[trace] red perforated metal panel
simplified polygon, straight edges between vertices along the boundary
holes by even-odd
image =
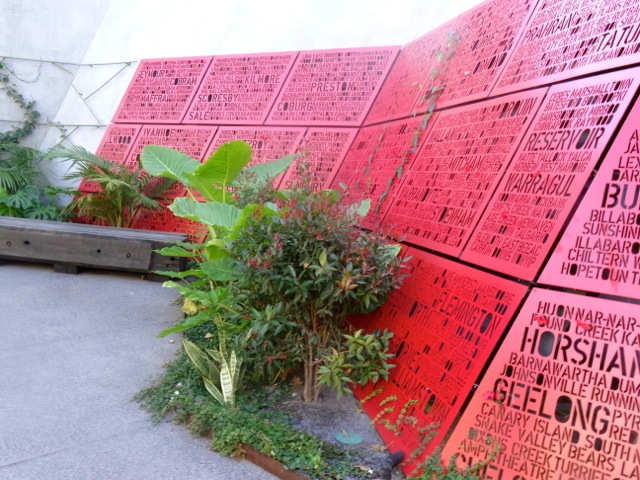
[[[365,170],[374,155],[374,150],[380,139],[379,135],[381,127],[377,126],[360,128],[347,154],[333,180],[330,187],[334,189],[339,189],[342,184],[348,188],[354,179],[362,179],[366,175]]]
[[[139,65],[129,86],[112,120],[115,123],[179,123],[183,118],[191,102],[212,58],[213,57],[198,57],[155,59],[142,60]]]
[[[368,149],[360,152],[366,164],[361,170],[362,174],[354,177],[349,187],[350,195],[355,199],[371,198],[372,205],[368,215],[363,220],[362,225],[367,228],[376,228],[380,226],[385,213],[394,198],[400,182],[415,157],[419,144],[430,128],[430,124],[423,130],[423,119],[419,117],[413,117],[408,119],[390,122],[380,126],[368,143]]]
[[[333,178],[352,142],[358,129],[348,128],[310,128],[305,136],[300,147],[305,162],[309,165],[314,190],[325,189],[329,187]],[[293,164],[284,175],[279,186],[282,189],[290,189],[299,183],[301,174],[297,164]]]
[[[123,163],[137,137],[142,125],[108,125],[101,142],[96,151],[96,155],[103,157],[118,163]]]
[[[407,278],[401,290],[391,295],[387,303],[372,315],[360,317],[354,320],[355,326],[369,330],[389,328],[394,334],[393,345],[396,367],[392,369],[388,381],[358,389],[356,395],[362,400],[379,388],[383,391],[362,404],[368,414],[378,420],[376,427],[392,451],[403,450],[408,456],[420,443],[418,429],[434,422],[440,423],[436,436],[426,445],[426,454],[439,445],[454,420],[484,365],[525,294],[526,287],[414,249],[408,249],[407,255],[411,256],[411,276]],[[379,421],[384,420],[395,426],[401,410],[410,399],[418,402],[407,411],[407,416],[417,418],[417,425],[400,420],[395,433]],[[388,401],[390,395],[397,395],[398,399],[392,402]],[[405,471],[412,471],[411,465],[405,465]]]
[[[479,6],[464,13],[457,20],[454,30],[460,41],[452,48],[453,56],[442,63],[443,77],[437,81],[446,87],[438,99],[438,109],[462,102],[489,97],[490,90],[496,81],[517,41],[538,0],[493,0],[484,2]],[[419,104],[414,108],[418,111],[425,111],[428,105]]]
[[[298,52],[282,52],[278,53],[251,54],[215,56],[198,90],[183,123],[194,124],[241,124],[248,125],[262,124],[266,118],[277,95],[288,74]]]
[[[639,306],[558,292],[534,288],[443,451],[445,458],[459,452],[459,464],[477,463],[493,451],[496,455],[481,477],[496,479],[548,479],[552,480],[615,479],[637,479],[640,471],[640,456],[637,445],[640,428],[640,402],[637,376],[640,369],[638,330]]]
[[[274,125],[345,126],[360,126],[366,115],[399,50],[397,46],[383,47],[309,51],[305,51],[300,53],[284,86],[274,105],[266,123]]]
[[[140,155],[145,145],[157,145],[169,147],[176,149],[198,160],[202,161],[212,139],[217,129],[215,126],[200,127],[196,126],[164,125],[144,125],[141,130],[139,135],[125,161],[128,166],[136,166],[140,161]]]
[[[640,138],[638,128],[640,124],[640,102],[636,102],[599,169],[595,178],[540,276],[539,282],[640,299]]]
[[[611,68],[617,68],[640,61],[640,17],[637,0],[540,0],[533,15],[494,89],[492,95],[506,93],[511,91],[550,83]]]
[[[509,96],[444,111],[438,115],[430,132],[405,178],[390,207],[384,220],[386,224],[391,225],[397,235],[409,242],[455,256],[459,255],[497,185],[507,165],[540,105],[546,89],[539,90]]]
[[[187,234],[190,242],[202,242],[208,233],[206,226],[181,217],[176,217],[165,205],[161,210],[152,212],[147,211],[141,213],[133,224],[132,228],[147,230]]]
[[[557,85],[551,88],[547,97],[539,111],[462,255],[462,259],[511,275],[530,280],[534,278],[592,170],[603,151],[637,88],[640,78],[640,68],[633,68]]]
[[[403,47],[368,115],[365,124],[367,125],[409,116],[413,113],[413,107],[416,102],[432,84],[431,75],[438,62],[438,54],[445,45],[450,35],[454,30],[455,18]]]

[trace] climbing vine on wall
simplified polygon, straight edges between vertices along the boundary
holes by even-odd
[[[423,84],[416,84],[417,87],[424,91],[420,99],[420,104],[426,104],[427,108],[418,127],[414,130],[411,142],[411,147],[404,152],[401,160],[392,177],[388,179],[384,190],[379,197],[374,210],[376,215],[390,192],[393,185],[400,180],[404,172],[404,168],[409,162],[411,158],[417,151],[422,133],[426,130],[430,120],[436,108],[438,99],[445,88],[445,85],[438,85],[437,80],[444,77],[447,67],[447,62],[452,58],[461,39],[456,33],[450,32],[446,41],[442,48],[438,51],[436,64],[430,73],[431,88],[425,90]],[[367,167],[365,171],[365,178],[369,177],[368,172],[374,157],[380,147],[384,138],[384,133],[379,138],[376,146],[367,161]]]
[[[0,90],[4,91],[6,95],[18,105],[23,112],[22,126],[15,127],[6,132],[0,132],[0,144],[5,143],[17,143],[22,139],[26,137],[32,133],[36,127],[36,123],[41,114],[35,108],[35,102],[31,101],[27,102],[24,98],[18,91],[16,87],[12,82],[10,76],[10,72],[7,68],[4,62],[0,61]]]

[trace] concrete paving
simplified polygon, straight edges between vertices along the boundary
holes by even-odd
[[[162,373],[164,364],[174,358],[179,346],[179,337],[159,339],[158,333],[178,320],[181,315],[179,307],[173,304],[177,292],[161,287],[161,283],[145,281],[139,275],[93,270],[74,275],[54,273],[52,266],[24,263],[7,263],[0,266],[0,480],[130,480],[218,479],[223,480],[271,480],[276,478],[251,463],[220,456],[208,449],[208,440],[193,437],[184,426],[167,423],[153,426],[148,413],[133,400],[136,393],[153,382]]]

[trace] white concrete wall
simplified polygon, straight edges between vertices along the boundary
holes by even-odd
[[[37,147],[49,129],[48,125],[53,121],[67,92],[104,16],[111,0],[0,0],[0,58],[8,68],[12,82],[27,101],[35,101],[37,110],[41,113],[40,128],[24,142]],[[22,111],[4,95],[0,92],[0,131],[8,131],[22,116]]]
[[[311,1],[289,0],[215,0],[207,2],[190,0],[0,0],[2,7],[0,24],[0,58],[4,56],[22,80],[15,82],[25,97],[36,100],[38,109],[44,114],[42,127],[30,142],[45,148],[59,142],[62,129],[73,143],[95,150],[135,70],[137,61],[144,58],[171,57],[388,45],[403,45],[477,4],[482,0],[449,0],[441,3],[422,0],[333,0]],[[0,98],[0,129],[17,114]],[[57,123],[59,127],[46,124]]]

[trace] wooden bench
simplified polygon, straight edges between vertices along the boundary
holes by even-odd
[[[180,257],[165,257],[153,251],[171,245],[178,241],[187,241],[187,235],[150,231],[50,221],[5,217],[0,217],[0,259],[5,259],[53,264],[55,272],[77,273],[79,267],[119,270],[144,273],[146,278],[153,280],[167,279],[150,273],[154,271],[182,271],[185,267],[185,259]]]

